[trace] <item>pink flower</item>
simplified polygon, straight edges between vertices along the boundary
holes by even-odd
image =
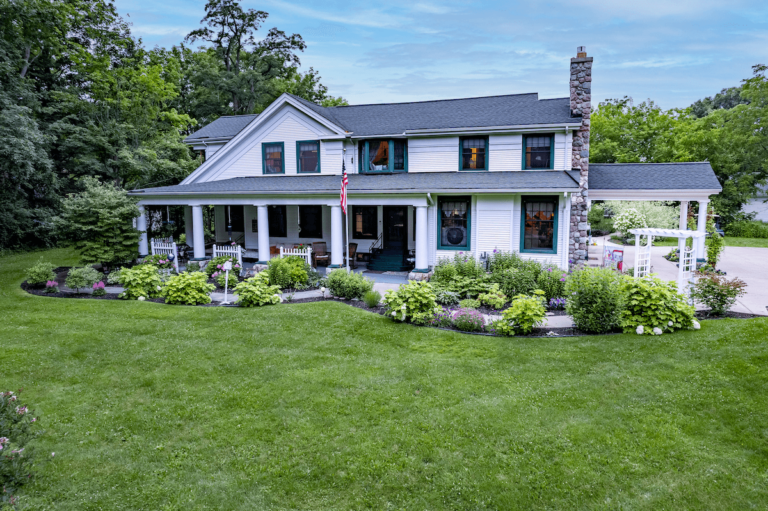
[[[27,407],[25,406],[21,406],[23,407],[17,407],[16,410],[19,415],[23,415],[27,411]]]

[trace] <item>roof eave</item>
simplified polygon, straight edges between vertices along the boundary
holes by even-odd
[[[413,137],[424,136],[454,135],[503,132],[525,132],[548,131],[555,129],[568,130],[581,128],[581,121],[577,122],[540,124],[529,124],[497,126],[465,127],[433,129],[423,129],[405,130],[401,133],[395,133],[368,135],[353,136],[352,139],[358,139],[380,137],[409,136]]]

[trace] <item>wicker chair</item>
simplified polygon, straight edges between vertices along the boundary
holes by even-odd
[[[316,268],[319,265],[328,266],[330,261],[330,255],[327,251],[326,242],[312,242],[312,266]]]

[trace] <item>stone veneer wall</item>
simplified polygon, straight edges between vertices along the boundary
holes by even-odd
[[[586,263],[588,256],[587,244],[588,240],[588,218],[587,220],[590,124],[591,101],[592,57],[579,57],[571,59],[570,78],[570,106],[572,116],[582,116],[581,127],[573,132],[572,153],[572,168],[580,170],[580,191],[572,195],[570,225],[569,258],[572,264]]]

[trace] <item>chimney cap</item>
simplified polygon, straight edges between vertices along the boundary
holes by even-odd
[[[577,58],[585,58],[587,55],[585,46],[578,46],[577,49]]]

